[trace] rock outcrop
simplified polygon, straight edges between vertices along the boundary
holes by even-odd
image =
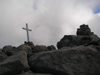
[[[0,63],[0,75],[14,75],[18,73],[22,73],[20,72],[29,70],[29,66],[27,60],[27,55],[25,51],[24,50],[17,53],[15,54],[17,55],[14,55],[5,59],[5,60]]]
[[[9,52],[13,50],[14,47],[10,46],[12,45],[6,45],[8,46],[4,46],[2,50],[2,52],[3,52],[9,56]]]
[[[27,54],[32,53],[32,50],[30,46],[26,44],[23,44],[19,46],[18,45],[17,50],[25,50]]]
[[[92,33],[94,32],[91,32],[90,27],[89,29],[88,25],[83,25],[85,24],[81,25],[79,29],[77,31],[77,35],[65,35],[57,44],[58,49],[65,47],[73,47],[87,44],[91,42],[91,41],[100,42],[100,38],[96,35]]]
[[[77,31],[77,35],[65,35],[57,44],[58,50],[52,45],[48,46],[42,45],[35,45],[31,42],[25,42],[19,46],[18,47],[14,47],[10,45],[2,47],[4,48],[2,49],[0,49],[0,75],[100,75],[100,38],[92,32],[88,25],[84,25],[84,24],[80,26],[80,27]]]
[[[91,46],[86,47],[84,46],[78,46],[80,47],[76,47],[68,49],[53,51],[47,52],[37,53],[33,55],[29,58],[29,65],[30,65],[33,72],[46,73],[52,73],[54,75],[99,75],[100,73],[100,67],[99,69],[100,63],[99,65],[100,61],[100,52],[97,51],[95,47]]]
[[[32,53],[36,53],[46,51],[48,51],[47,47],[43,45],[37,45],[32,48]]]
[[[46,48],[50,51],[53,50],[56,50],[55,46],[51,45]]]
[[[95,33],[91,32],[91,30],[88,25],[82,24],[84,25],[80,25],[80,28],[77,29],[77,35],[87,36],[92,35]]]
[[[48,46],[42,45],[37,45],[33,47],[32,48],[32,53],[36,53],[40,52],[49,51],[56,50],[56,49],[53,45],[46,47]]]
[[[3,52],[0,52],[0,62],[1,62],[7,58],[9,57]]]
[[[17,47],[14,47],[10,45],[4,46],[2,50],[1,48],[0,57],[0,75],[28,75],[26,74],[31,75],[53,75],[51,74],[37,73],[30,72],[27,70],[30,70],[30,68],[28,64],[28,58],[35,53],[43,52],[52,51],[50,50],[55,50],[55,47],[52,45],[47,47],[43,45],[36,45],[36,46],[31,42],[26,43],[28,42],[25,42],[25,43]],[[25,71],[27,72],[24,72]]]

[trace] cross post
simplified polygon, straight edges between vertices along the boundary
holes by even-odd
[[[29,32],[27,31],[33,31],[29,29],[28,28],[28,24],[26,22],[26,28],[22,28],[22,29],[26,30],[27,34],[27,40],[29,43]]]

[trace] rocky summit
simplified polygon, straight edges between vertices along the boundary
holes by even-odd
[[[35,45],[31,42],[23,42],[25,43],[18,46],[19,47],[14,47],[10,45],[5,46],[1,49],[0,50],[0,75],[100,75],[100,39],[97,35],[92,32],[88,25],[83,24],[83,25],[79,26],[81,27],[77,29],[76,34],[77,35],[64,35],[64,37],[58,42],[57,43],[57,47],[58,49],[54,48],[56,47],[52,45],[49,46],[41,45]]]
[[[82,45],[89,44],[91,41],[92,44],[99,43],[100,42],[100,38],[95,34],[92,32],[91,31],[91,30],[88,25],[82,24],[84,25],[80,25],[80,28],[77,29],[76,35],[64,35],[64,36],[58,43],[57,41],[57,45],[58,49],[65,47],[73,47]]]

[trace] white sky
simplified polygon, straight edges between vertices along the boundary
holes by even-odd
[[[99,30],[100,26],[100,14],[99,12],[100,10],[98,9],[100,5],[100,0],[0,0],[0,37],[0,46],[1,48],[6,45],[10,45],[17,46],[23,43],[27,40],[26,35],[26,31],[21,28],[27,26],[24,24],[28,23],[30,29],[32,29],[32,32],[28,33],[30,34],[30,41],[31,41],[36,45],[55,45],[56,47],[56,43],[65,35],[76,35],[76,31],[79,26],[84,23],[84,24],[88,24],[92,31],[99,36],[100,36]],[[98,11],[98,13],[95,13],[95,11]]]

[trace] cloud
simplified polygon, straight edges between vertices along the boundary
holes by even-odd
[[[99,36],[100,37],[99,29],[100,31],[99,27],[100,27],[99,23],[100,21],[100,13],[99,13],[95,15],[88,21],[88,23],[90,26],[93,32]]]
[[[5,45],[10,45],[17,46],[21,44],[25,41],[27,40],[26,35],[26,31],[22,30],[22,27],[25,27],[25,24],[28,23],[30,29],[32,29],[32,32],[28,33],[30,34],[30,40],[33,41],[34,44],[50,45],[52,44],[56,46],[56,43],[65,35],[71,35],[69,34],[75,35],[76,33],[76,31],[79,26],[80,25],[84,23],[89,25],[94,32],[99,36],[100,36],[99,29],[99,21],[100,15],[99,13],[95,13],[94,10],[99,7],[97,6],[100,4],[100,0],[8,0],[0,0],[0,33],[1,37],[0,38],[0,43],[1,41],[0,47],[2,47]]]

